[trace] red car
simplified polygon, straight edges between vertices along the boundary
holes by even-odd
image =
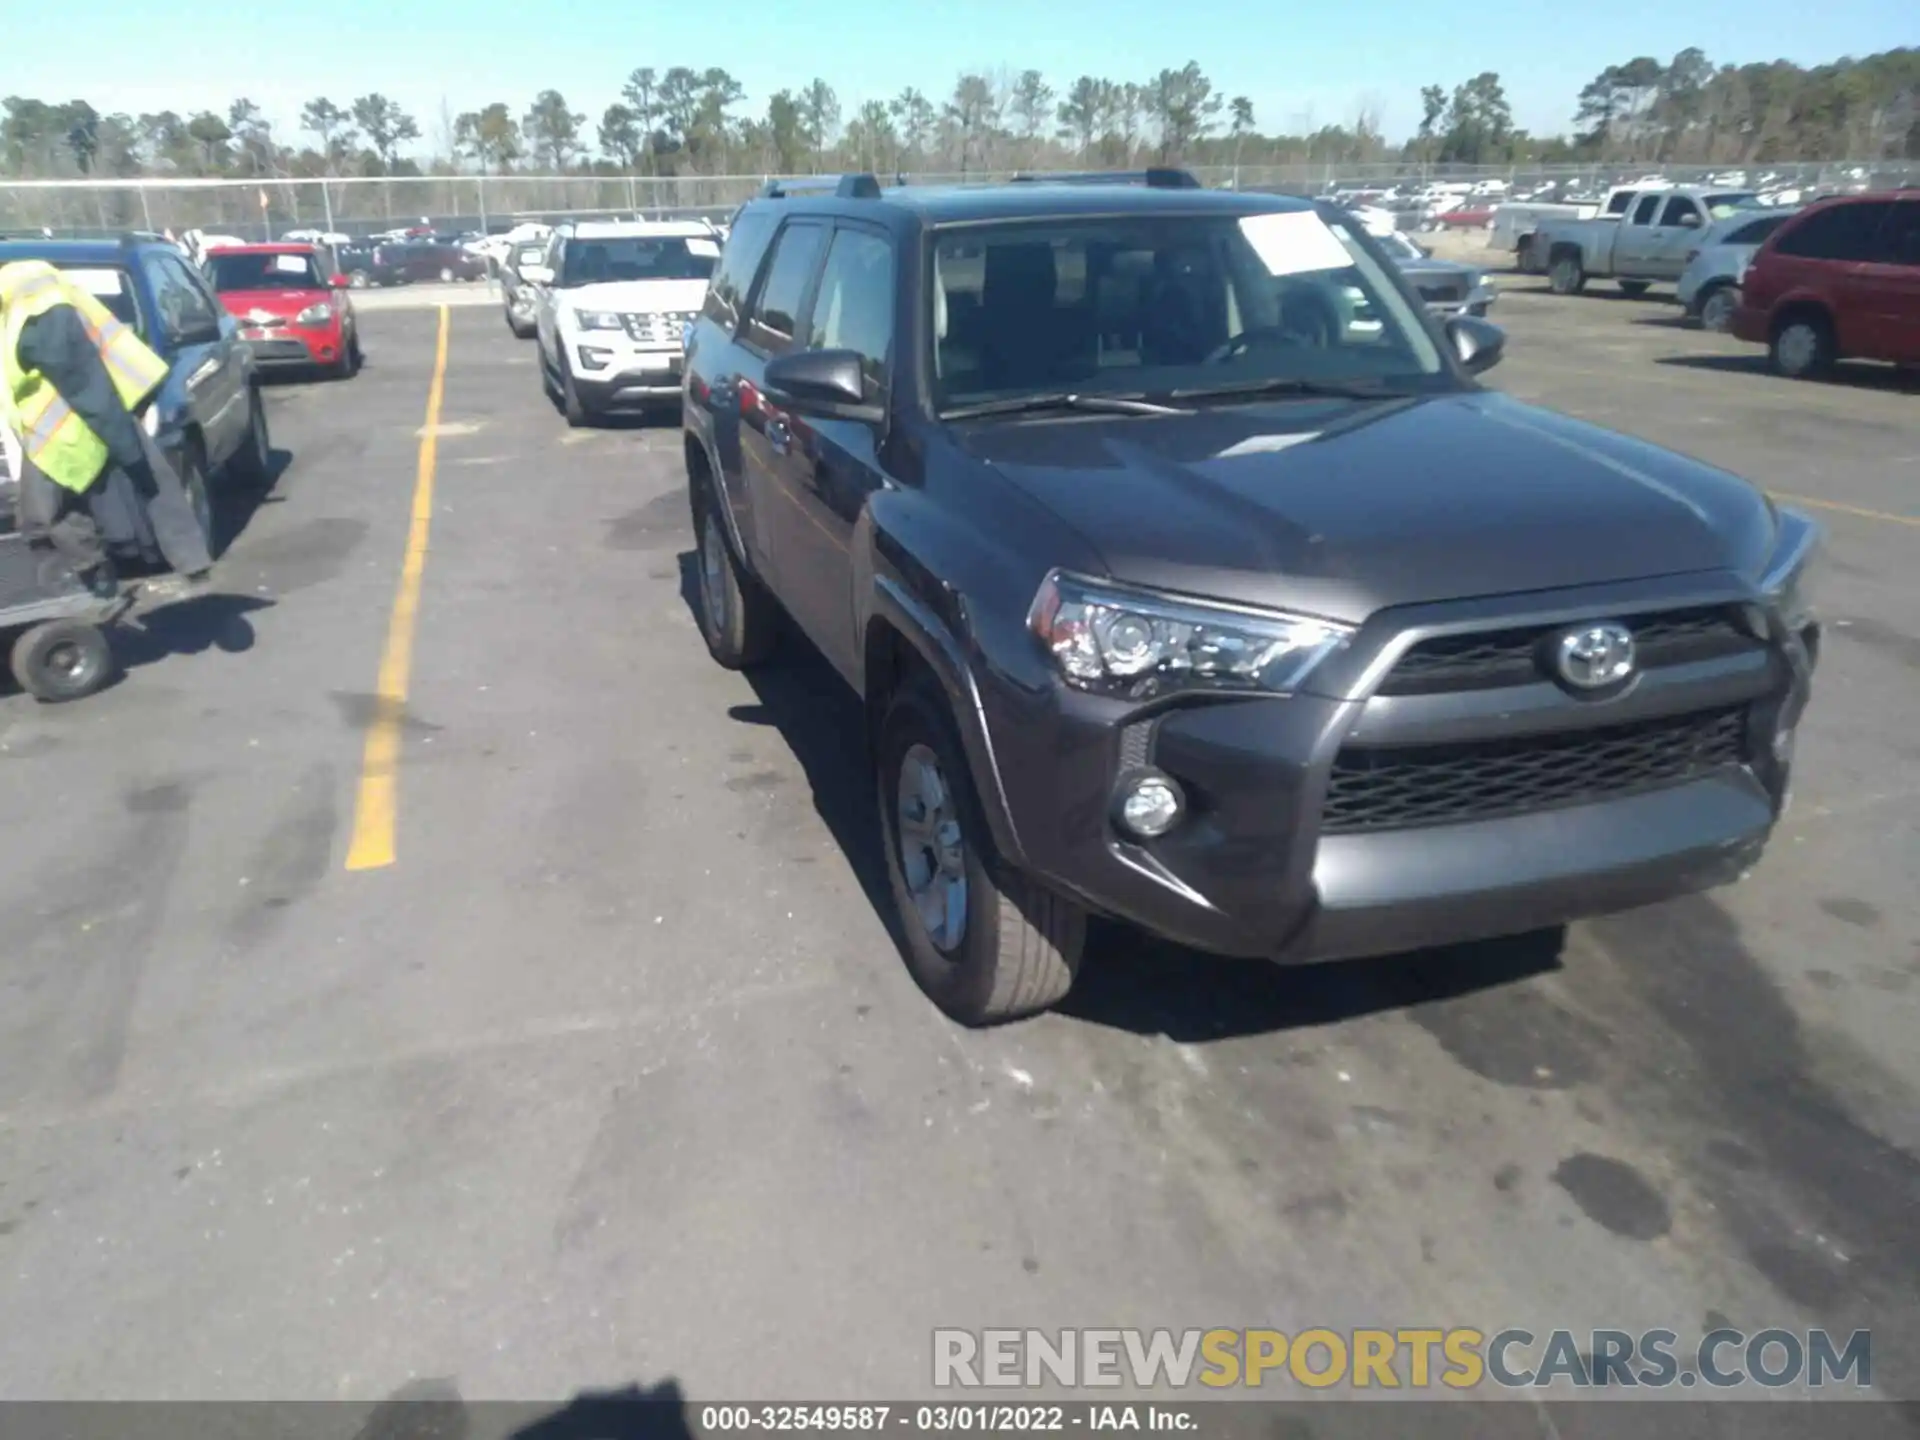
[[[283,243],[214,248],[205,256],[204,269],[220,301],[241,325],[241,337],[262,369],[317,367],[340,378],[353,375],[362,359],[354,313],[347,291],[348,278],[324,270],[321,252],[312,245]]]
[[[1739,339],[1768,345],[1774,369],[1795,378],[1819,376],[1841,359],[1877,360],[1904,366],[1920,365],[1920,190],[1841,197],[1814,204],[1776,229],[1759,248],[1740,283],[1741,301],[1730,327]]]

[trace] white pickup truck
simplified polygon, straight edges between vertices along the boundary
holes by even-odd
[[[1531,242],[1531,257],[1546,270],[1554,294],[1577,294],[1591,278],[1613,278],[1629,296],[1644,293],[1653,282],[1677,282],[1699,237],[1712,223],[1759,204],[1754,193],[1690,186],[1663,185],[1615,191],[1602,214],[1587,219],[1546,221],[1536,231]]]

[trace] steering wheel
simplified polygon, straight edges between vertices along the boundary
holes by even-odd
[[[1306,348],[1308,342],[1296,332],[1279,326],[1254,326],[1240,332],[1207,354],[1203,363],[1219,364],[1254,349],[1293,349]]]

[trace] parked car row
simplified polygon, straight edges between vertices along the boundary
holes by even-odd
[[[1804,206],[1767,206],[1752,192],[1663,186],[1622,190],[1608,201],[1607,213],[1583,220],[1542,220],[1528,242],[1533,268],[1546,270],[1554,294],[1578,295],[1592,279],[1611,278],[1626,295],[1642,295],[1655,283],[1672,282],[1685,313],[1707,328],[1767,346],[1772,367],[1783,376],[1818,377],[1846,358],[1920,367],[1920,189],[1830,197]]]

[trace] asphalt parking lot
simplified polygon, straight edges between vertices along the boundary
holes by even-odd
[[[1516,276],[1498,309],[1512,336],[1499,387],[1700,456],[1813,505],[1830,532],[1829,637],[1791,811],[1762,867],[1734,890],[1574,928],[1562,950],[1533,939],[1292,972],[1230,963],[1108,933],[1065,1012],[986,1034],[953,1029],[916,992],[888,942],[855,705],[821,663],[798,655],[749,680],[711,665],[685,602],[690,546],[677,430],[668,422],[570,433],[492,308],[368,309],[360,378],[272,390],[279,482],[237,529],[211,595],[159,605],[122,642],[126,679],[68,709],[0,692],[0,780],[15,839],[0,902],[0,1311],[0,1382],[9,1398],[379,1398],[426,1382],[467,1398],[561,1398],[585,1388],[677,1381],[693,1400],[925,1395],[935,1326],[1471,1326],[1873,1329],[1876,1390],[1920,1395],[1920,895],[1920,396],[1869,370],[1820,387],[1770,379],[1748,346],[1676,327],[1668,303],[1550,296]],[[370,729],[397,740],[391,865],[350,869]],[[419,584],[404,709],[378,694],[402,572]],[[411,518],[441,323],[449,326],[427,536]]]

